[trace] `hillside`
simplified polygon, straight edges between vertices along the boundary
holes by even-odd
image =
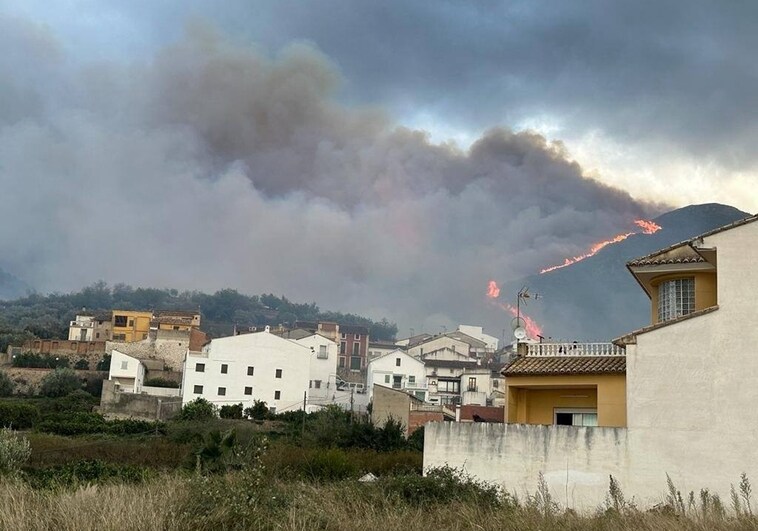
[[[31,291],[31,288],[23,282],[14,276],[0,268],[0,300],[6,300],[20,297]]]
[[[693,237],[750,215],[735,208],[719,204],[691,205],[666,213],[653,220],[663,229],[652,235],[636,234],[619,243],[606,247],[595,255],[573,265],[544,274],[530,276],[505,286],[506,293],[516,293],[524,284],[534,293],[539,293],[543,298],[528,305],[526,312],[541,324],[545,336],[570,340],[608,340],[649,323],[649,300],[626,268],[625,263],[629,260]]]

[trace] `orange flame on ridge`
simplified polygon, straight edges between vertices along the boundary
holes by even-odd
[[[598,242],[592,245],[587,253],[569,258],[566,258],[562,264],[557,265],[542,269],[539,274],[542,274],[566,267],[590,257],[594,255],[606,246],[620,242],[639,232],[629,232],[616,235],[610,239]],[[649,235],[661,230],[661,227],[652,221],[646,220],[635,220],[634,223],[642,229],[641,233]]]
[[[520,316],[524,323],[524,327],[528,337],[535,340],[542,335],[542,330],[535,320],[522,312],[520,312],[510,304],[495,302],[494,299],[498,298],[500,294],[500,289],[495,280],[489,280],[486,295],[496,305],[505,311],[509,313],[514,317]]]
[[[487,293],[487,297],[493,299],[499,297],[500,291],[500,289],[497,284],[494,280],[490,280],[488,283]]]

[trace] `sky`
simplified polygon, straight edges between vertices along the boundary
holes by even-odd
[[[752,213],[758,211],[758,126],[751,111],[758,104],[756,4],[744,2],[469,2],[241,1],[3,1],[0,12],[0,178],[6,223],[0,225],[0,266],[41,291],[68,291],[99,281],[211,291],[229,286],[248,293],[272,292],[334,309],[397,321],[401,329],[436,331],[462,322],[500,329],[502,319],[483,298],[488,279],[515,279],[585,250],[592,242],[633,228],[633,221],[688,204],[722,202]]]

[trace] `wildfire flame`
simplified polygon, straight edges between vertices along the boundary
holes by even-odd
[[[490,280],[488,284],[487,293],[487,297],[493,299],[499,297],[500,291],[500,289],[497,284],[494,280]]]
[[[536,339],[542,335],[542,329],[536,322],[536,321],[521,311],[519,316],[519,311],[510,304],[495,302],[494,299],[498,298],[500,294],[500,289],[495,280],[489,280],[486,295],[496,305],[513,316],[515,317],[520,316],[524,323],[524,327],[529,338]]]
[[[613,244],[618,243],[639,232],[628,232],[619,234],[610,239],[598,242],[592,245],[587,253],[569,258],[565,258],[564,263],[546,268],[541,270],[540,274],[546,273],[563,268],[593,256],[602,249],[607,246]],[[635,220],[634,223],[642,229],[640,233],[648,235],[658,231],[662,228],[652,221],[646,220]]]

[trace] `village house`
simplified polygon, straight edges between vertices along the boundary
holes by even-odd
[[[401,350],[397,349],[391,352],[381,355],[369,362],[367,373],[367,382],[370,401],[372,397],[375,384],[390,388],[404,391],[422,401],[426,401],[427,384],[426,379],[426,370],[423,362],[407,354]]]
[[[112,328],[111,315],[78,314],[74,321],[70,321],[68,340],[71,341],[85,342],[106,341],[111,339]]]
[[[112,335],[111,340],[116,341],[131,342],[143,340],[147,338],[150,331],[150,325],[153,315],[151,311],[141,311],[113,310],[112,315]]]
[[[480,479],[498,482],[515,493],[534,492],[540,474],[557,502],[576,509],[593,510],[604,502],[611,475],[627,497],[643,508],[657,504],[665,495],[668,480],[684,492],[706,489],[726,500],[744,472],[750,478],[758,477],[758,451],[755,446],[758,410],[751,405],[758,400],[754,377],[758,371],[756,313],[754,301],[758,295],[758,216],[753,216],[629,262],[627,267],[650,300],[651,324],[613,341],[619,351],[592,353],[593,345],[566,355],[566,345],[542,347],[555,350],[525,352],[505,369],[508,392],[507,424],[471,423],[467,424],[429,423],[425,432],[424,467],[446,465],[461,467]],[[624,358],[624,407],[613,397],[619,390],[604,392],[601,376],[621,381],[621,362],[611,358]],[[543,397],[530,393],[571,379]],[[570,404],[561,418],[561,402],[570,397],[583,402]],[[574,375],[562,373],[562,363],[580,372]],[[604,365],[590,370],[591,363]]]

